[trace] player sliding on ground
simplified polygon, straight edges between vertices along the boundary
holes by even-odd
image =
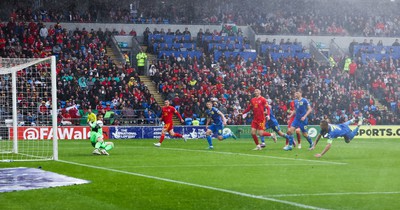
[[[209,149],[213,149],[212,138],[212,134],[217,134],[217,138],[221,141],[227,138],[231,137],[235,139],[236,139],[236,137],[231,130],[231,133],[223,134],[224,125],[226,125],[226,119],[223,113],[213,106],[212,102],[210,102],[210,101],[206,103],[207,110],[205,111],[207,116],[206,129],[207,129],[206,134],[206,138],[209,145]],[[213,123],[209,126],[211,119],[213,120]]]
[[[185,142],[187,141],[186,136],[185,138],[182,134],[176,133],[173,130],[173,121],[172,119],[174,114],[177,115],[181,122],[182,124],[184,121],[183,119],[177,110],[172,106],[170,105],[170,101],[165,99],[164,104],[166,106],[162,107],[162,113],[161,122],[162,120],[165,124],[162,130],[161,136],[158,143],[154,143],[154,146],[159,147],[160,147],[165,138],[165,134],[167,131],[170,135],[170,137],[174,137],[183,138]]]
[[[360,116],[359,118],[357,127],[352,131],[349,127],[349,125],[354,123],[356,119],[353,119],[342,124],[334,125],[335,124],[330,124],[325,120],[321,121],[320,126],[321,130],[319,135],[317,137],[315,143],[310,149],[310,150],[314,150],[321,137],[328,138],[328,143],[322,152],[314,156],[318,158],[323,156],[330,148],[334,138],[343,137],[346,143],[350,143],[350,141],[354,138],[358,131],[360,126],[362,125],[363,120]]]
[[[97,117],[97,121],[93,122],[89,122],[90,128],[91,126],[90,140],[93,147],[95,147],[94,151],[91,153],[98,155],[109,155],[108,151],[109,151],[114,148],[114,146],[113,142],[104,142],[103,135],[102,126],[103,128],[103,117],[100,113]]]

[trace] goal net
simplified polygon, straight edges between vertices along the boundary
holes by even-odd
[[[58,160],[57,127],[57,105],[56,68],[55,56],[46,58],[36,59],[10,58],[0,58],[0,162],[22,161]]]

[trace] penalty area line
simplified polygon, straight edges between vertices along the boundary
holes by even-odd
[[[91,165],[68,161],[62,160],[58,160],[58,162],[85,167],[102,170],[125,174],[141,177],[158,180],[173,183],[185,185],[195,187],[212,190],[241,196],[256,199],[270,201],[280,203],[297,207],[307,209],[323,209],[323,208],[312,206],[294,202],[287,201],[269,197],[254,195],[246,193],[239,192],[226,189],[213,187],[204,185],[197,184],[186,182],[170,179],[159,177],[148,175],[132,172],[119,170],[115,169]]]
[[[267,195],[265,196],[272,197],[294,197],[313,196],[332,196],[351,195],[367,195],[392,194],[400,194],[400,192],[342,192],[338,193],[324,193],[306,194],[281,194],[271,195]]]
[[[267,155],[261,155],[242,153],[226,152],[211,150],[213,151],[207,150],[196,150],[177,148],[168,148],[162,147],[164,148],[158,148],[156,149],[171,150],[181,151],[196,152],[200,152],[213,153],[231,155],[236,155],[254,157],[261,157],[275,159],[287,160],[298,161],[312,162],[317,163],[324,164],[343,165],[347,165],[347,163],[340,162],[326,161],[316,160],[312,160],[297,158],[280,157]]]

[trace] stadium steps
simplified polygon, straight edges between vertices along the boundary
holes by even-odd
[[[376,107],[381,111],[387,111],[388,109],[389,108],[385,106],[379,102],[379,100],[374,97],[373,98],[373,99],[375,102]]]
[[[153,94],[155,100],[157,101],[158,105],[163,106],[164,104],[164,100],[162,96],[158,91],[156,84],[154,84],[151,80],[149,76],[138,76],[140,77],[140,81],[144,81],[143,82],[147,87],[149,90],[151,94]],[[173,119],[174,125],[180,125],[181,123],[177,117],[175,115]]]
[[[143,81],[145,85],[146,85],[150,92],[154,97],[157,103],[161,106],[163,106],[164,102],[164,100],[162,96],[158,91],[158,89],[156,86],[156,84],[152,82],[149,76],[139,76],[141,81]],[[173,119],[174,125],[179,125],[181,124],[179,120],[175,115]]]
[[[154,61],[154,63],[158,63],[156,62],[157,60],[157,59],[156,55],[151,54],[147,53],[146,53],[148,57],[148,60],[147,58],[149,65],[153,63]]]
[[[141,81],[145,82],[144,83],[147,87],[151,93],[152,95],[153,93],[154,97],[158,104],[162,105],[163,103],[163,99],[161,94],[159,94],[155,83],[152,82],[149,76],[147,76],[141,75],[143,76],[139,76]]]
[[[164,104],[164,100],[161,94],[159,93],[155,83],[152,82],[149,76],[140,76],[141,81],[143,81],[145,85],[147,85],[148,88],[151,94],[153,94],[154,97],[157,103],[161,106],[165,105]],[[149,65],[153,63],[153,60],[155,64],[157,59],[156,55],[150,54],[151,53],[146,53],[147,57],[147,60]],[[174,115],[173,120],[174,125],[181,125],[181,123],[177,117],[175,116]],[[147,50],[147,46],[145,45],[141,45],[142,48],[145,53]]]
[[[118,68],[122,68],[123,67],[123,63],[118,62],[117,56],[115,54],[111,47],[107,46],[105,47],[106,51],[106,55],[112,59],[115,64]]]

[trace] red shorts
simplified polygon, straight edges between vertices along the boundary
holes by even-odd
[[[170,123],[165,123],[164,127],[162,128],[164,129],[168,132],[173,129],[173,123],[172,122]]]
[[[253,128],[257,130],[265,130],[265,120],[261,121],[255,120],[253,120],[251,126],[251,128]]]

